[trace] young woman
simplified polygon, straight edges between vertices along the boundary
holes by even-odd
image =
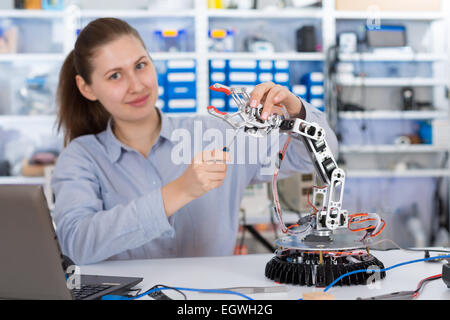
[[[248,184],[271,180],[271,176],[261,174],[261,163],[230,164],[230,155],[219,150],[201,150],[192,156],[192,161],[181,164],[173,160],[173,149],[178,145],[173,133],[182,130],[195,135],[199,123],[204,131],[214,129],[224,133],[229,128],[224,122],[209,116],[191,117],[169,117],[154,106],[158,96],[157,73],[140,35],[124,21],[112,18],[103,18],[92,21],[80,33],[73,50],[66,59],[61,70],[58,92],[59,127],[64,129],[66,147],[60,155],[52,177],[52,188],[55,194],[55,208],[53,216],[63,253],[79,264],[95,263],[107,259],[127,259],[172,257],[229,255],[233,253],[238,227],[238,215],[241,198]],[[335,136],[327,124],[323,114],[299,99],[285,88],[271,83],[262,83],[251,92],[251,105],[256,106],[262,102],[264,106],[262,117],[268,117],[276,103],[284,105],[291,117],[299,117],[317,123],[325,129],[330,147],[335,151],[337,144]],[[292,141],[289,147],[280,174],[284,176],[300,171],[312,172],[313,166],[302,142]],[[279,146],[285,138],[281,137]]]

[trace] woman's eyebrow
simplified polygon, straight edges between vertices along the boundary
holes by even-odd
[[[117,71],[122,69],[121,67],[117,67],[115,68],[110,69],[103,75],[105,76],[109,73],[113,71]],[[144,58],[148,57],[145,55],[144,55],[142,56],[136,60],[134,64],[136,64]]]

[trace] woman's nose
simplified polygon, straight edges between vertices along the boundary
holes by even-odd
[[[140,81],[139,77],[134,74],[131,74],[129,77],[129,92],[131,93],[141,92],[144,86],[142,82]]]

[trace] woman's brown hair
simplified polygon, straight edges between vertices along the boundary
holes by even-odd
[[[74,47],[65,60],[60,72],[59,81],[57,92],[58,120],[58,132],[62,127],[64,130],[64,144],[66,145],[74,139],[80,136],[88,134],[96,134],[106,129],[108,120],[110,115],[99,101],[92,101],[85,98],[78,89],[75,78],[79,74],[89,86],[91,83],[91,76],[93,69],[91,61],[95,53],[98,48],[115,40],[121,36],[127,35],[131,35],[139,39],[145,49],[145,44],[137,31],[126,22],[122,20],[114,18],[99,18],[89,23],[79,34]]]

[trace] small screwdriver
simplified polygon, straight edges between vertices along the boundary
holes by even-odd
[[[233,143],[235,139],[237,136],[238,131],[237,128],[234,132],[234,134],[232,139],[230,143],[221,150],[224,152],[228,152],[230,151],[230,147]]]

